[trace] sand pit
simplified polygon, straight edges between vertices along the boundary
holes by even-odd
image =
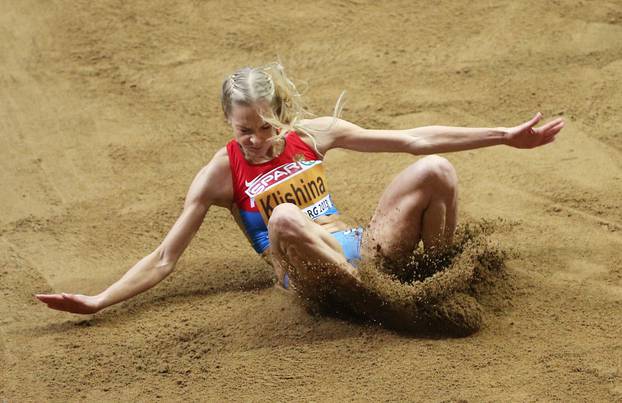
[[[161,1],[23,1],[2,1],[0,17],[0,177],[4,187],[0,204],[0,401],[236,400],[613,401],[622,400],[622,145],[622,6],[616,1],[392,2],[343,1],[304,4],[248,2],[185,1],[175,5]],[[522,151],[501,147],[445,155],[456,167],[460,180],[460,221],[496,223],[480,248],[470,248],[458,261],[465,264],[427,277],[432,286],[453,273],[461,279],[451,295],[432,294],[433,303],[419,306],[404,296],[420,295],[416,283],[394,281],[389,289],[379,286],[393,280],[372,271],[366,279],[373,293],[396,302],[391,309],[416,306],[415,329],[390,330],[369,322],[309,314],[304,306],[274,288],[271,271],[254,253],[225,210],[213,209],[172,276],[145,295],[92,316],[79,316],[50,311],[31,297],[36,292],[98,293],[158,244],[180,213],[185,192],[194,175],[231,136],[219,110],[218,91],[221,79],[237,67],[271,62],[279,55],[293,78],[308,82],[307,101],[316,114],[328,114],[341,90],[349,91],[343,117],[366,127],[406,128],[425,125],[504,126],[516,124],[541,111],[546,117],[563,116],[568,124],[556,142],[538,150]],[[336,204],[353,224],[367,225],[380,194],[395,174],[417,157],[335,151],[325,161]],[[509,252],[501,270],[482,277],[480,256],[497,256],[496,249]],[[430,322],[458,325],[429,335],[421,331],[420,316]],[[388,310],[370,319],[387,323],[394,311]]]

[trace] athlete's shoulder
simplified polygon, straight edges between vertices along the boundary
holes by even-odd
[[[338,131],[351,128],[357,128],[359,127],[355,124],[343,119],[331,116],[324,116],[315,118],[311,119],[304,119],[300,121],[301,126],[309,128],[312,130],[316,130],[320,132],[325,132],[330,134],[334,134]]]
[[[319,151],[324,154],[329,150],[335,147],[341,137],[361,129],[359,126],[346,120],[330,116],[324,116],[311,119],[307,119],[301,120],[300,125],[304,128],[309,129],[310,134],[313,135],[316,144]],[[313,143],[313,140],[308,137],[310,136],[303,136],[305,142]]]
[[[226,148],[223,147],[216,151],[209,162],[201,169],[200,174],[207,175],[205,176],[221,175],[229,173],[229,156]]]
[[[192,184],[193,192],[196,196],[202,199],[207,198],[214,204],[229,208],[233,200],[233,191],[230,167],[229,164],[229,157],[226,148],[224,147],[216,152],[211,159],[197,174]]]
[[[222,164],[229,161],[229,157],[228,152],[226,147],[221,147],[220,149],[215,152],[210,163],[213,162]]]

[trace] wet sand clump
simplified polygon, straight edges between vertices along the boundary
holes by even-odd
[[[300,294],[305,305],[312,312],[377,323],[390,329],[422,335],[466,336],[479,330],[482,326],[484,310],[478,299],[499,283],[507,280],[502,274],[507,253],[488,239],[488,235],[493,229],[489,222],[462,226],[458,231],[454,245],[442,254],[432,257],[419,250],[415,251],[408,262],[399,266],[393,266],[385,261],[362,262],[359,269],[361,282],[355,286],[333,282],[328,286],[313,290],[302,287]]]

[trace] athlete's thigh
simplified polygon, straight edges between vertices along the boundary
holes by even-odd
[[[298,208],[293,205],[278,205],[270,219],[269,224],[271,243],[277,244],[284,258],[289,258],[288,254],[296,254],[296,260],[321,261],[327,258],[328,260],[333,259],[339,255],[343,255],[341,245],[323,227],[312,220]]]
[[[430,195],[426,190],[424,174],[420,176],[416,173],[425,168],[418,161],[401,172],[386,188],[381,197],[370,222],[364,234],[362,248],[364,256],[374,257],[380,255],[408,254],[415,248],[420,239],[423,209],[428,202]]]
[[[279,266],[284,269],[282,285],[287,288],[290,278],[301,295],[312,298],[340,287],[350,288],[355,287],[359,280],[356,268],[349,263],[341,245],[337,239],[321,226],[311,220],[299,210],[292,205],[283,207],[274,212],[270,222],[271,239],[273,250],[273,256],[276,261],[275,267]]]

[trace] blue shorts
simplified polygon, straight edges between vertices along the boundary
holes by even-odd
[[[361,245],[363,233],[363,227],[359,227],[346,230],[334,232],[330,234],[332,236],[339,242],[341,246],[347,261],[356,268],[361,258],[360,251],[361,253]],[[286,272],[283,279],[283,285],[286,290],[289,286],[289,279]]]

